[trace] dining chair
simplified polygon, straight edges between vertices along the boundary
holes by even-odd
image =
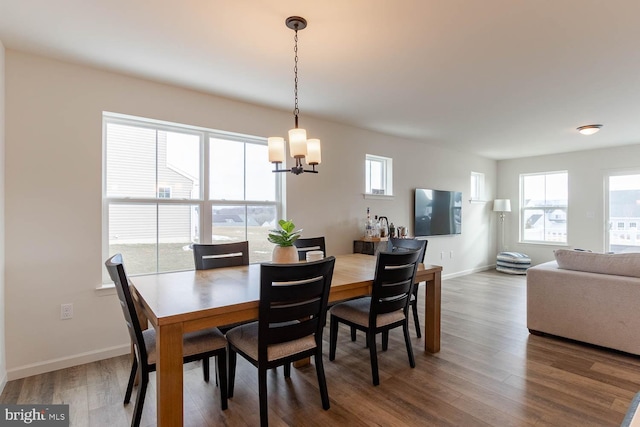
[[[192,245],[196,270],[203,270],[244,265],[249,265],[249,252],[248,241],[242,241],[240,242],[217,244],[194,244]]]
[[[428,243],[428,240],[407,239],[391,238],[389,241],[387,250],[393,252],[420,250],[421,254],[419,258],[419,263],[424,263],[424,260]],[[415,283],[410,300],[416,332],[417,337],[421,339],[421,331],[418,313],[418,297],[419,283]]]
[[[129,281],[123,263],[121,254],[117,254],[106,260],[105,265],[115,286],[133,346],[133,358],[131,371],[124,399],[124,404],[128,404],[132,393],[138,367],[140,367],[140,379],[131,426],[136,427],[140,425],[145,396],[150,373],[156,371],[156,334],[155,329],[142,329],[129,287]],[[226,350],[227,343],[223,334],[216,327],[200,331],[187,333],[183,337],[183,363],[202,360],[204,380],[209,381],[209,357],[217,356],[217,365],[220,375],[221,407],[223,411],[228,408],[227,395],[227,372],[226,365],[227,361]]]
[[[343,323],[351,327],[365,332],[370,355],[373,384],[379,386],[379,379],[376,340],[376,335],[382,332],[382,349],[386,350],[388,346],[388,334],[391,329],[402,326],[409,362],[412,369],[416,366],[408,330],[408,308],[420,255],[420,250],[402,252],[379,252],[377,256],[377,262],[371,297],[361,298],[337,304],[330,309],[330,361],[335,360],[336,348],[339,323]]]
[[[325,239],[323,235],[322,237],[306,238],[298,238],[294,243],[298,251],[299,260],[302,261],[306,260],[306,255],[308,251],[319,250],[323,252],[326,257]]]
[[[233,397],[234,389],[237,352],[258,369],[260,425],[264,427],[268,425],[267,390],[267,369],[284,366],[285,377],[290,378],[291,363],[307,357],[314,356],[316,370],[323,409],[327,410],[330,406],[322,356],[323,330],[326,320],[328,298],[336,258],[332,256],[315,262],[290,264],[261,264],[259,313],[258,321],[231,329],[226,335],[229,349],[229,398]]]

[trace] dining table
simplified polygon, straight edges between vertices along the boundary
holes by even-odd
[[[205,270],[195,270],[135,276],[130,278],[132,293],[142,325],[150,324],[156,331],[156,373],[157,425],[161,427],[183,426],[183,358],[182,337],[184,333],[219,326],[257,319],[260,294],[260,263],[242,266]],[[377,257],[363,254],[347,254],[336,256],[329,301],[336,302],[370,294],[374,277]],[[416,282],[426,282],[424,335],[426,352],[437,353],[440,349],[441,299],[441,266],[420,264],[416,274]]]

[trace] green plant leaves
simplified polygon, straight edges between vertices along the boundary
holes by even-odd
[[[295,230],[295,224],[291,221],[286,220],[282,219],[278,223],[281,229],[277,230],[270,230],[268,237],[268,241],[275,244],[279,246],[293,246],[293,244],[300,236],[302,229],[298,230]]]

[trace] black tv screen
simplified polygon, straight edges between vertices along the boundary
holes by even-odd
[[[446,191],[426,189],[415,189],[415,224],[414,224],[415,236],[425,236],[444,235],[461,234],[461,223],[462,193],[454,191]]]

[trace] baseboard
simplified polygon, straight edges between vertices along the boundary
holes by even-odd
[[[453,273],[447,274],[442,275],[442,280],[455,278],[479,272],[495,269],[495,264],[490,264],[492,265],[483,266],[465,270]]]
[[[7,377],[7,373],[5,370],[2,374],[2,378],[0,380],[0,394],[3,392],[8,380]]]
[[[131,346],[127,343],[126,345],[116,346],[79,354],[67,357],[49,360],[33,364],[21,366],[7,371],[4,381],[2,384],[3,388],[6,382],[31,376],[93,362],[123,355],[131,352]]]

